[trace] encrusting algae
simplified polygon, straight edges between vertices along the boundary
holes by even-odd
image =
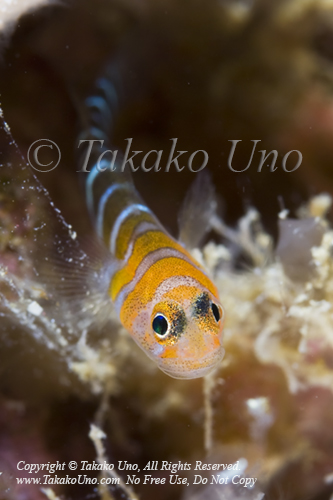
[[[312,195],[307,203],[299,193],[301,182],[325,187],[332,194],[330,169],[332,128],[329,124],[331,66],[332,1],[279,1],[270,2],[215,2],[209,7],[197,2],[184,3],[121,2],[115,6],[101,1],[101,9],[92,14],[89,1],[49,18],[41,35],[25,20],[23,42],[13,37],[13,60],[28,61],[29,73],[22,84],[22,94],[9,95],[23,66],[8,66],[3,72],[4,120],[1,132],[0,249],[1,378],[0,427],[0,500],[81,499],[150,498],[194,500],[330,499],[332,494],[333,454],[333,295],[333,232],[329,217],[331,195]],[[154,71],[151,93],[159,111],[146,97],[139,102],[144,114],[152,113],[154,126],[142,132],[134,117],[131,130],[140,130],[142,151],[163,148],[161,139],[184,135],[184,150],[213,149],[218,166],[222,150],[226,157],[230,139],[263,140],[263,149],[301,149],[305,163],[294,173],[257,172],[255,164],[244,174],[231,173],[225,165],[212,171],[217,197],[211,190],[208,199],[209,221],[204,228],[198,213],[198,242],[192,253],[216,285],[226,314],[224,330],[225,357],[215,372],[200,380],[174,380],[164,374],[143,354],[119,323],[113,310],[96,301],[97,291],[89,286],[89,273],[99,271],[94,246],[77,236],[88,220],[81,207],[69,209],[69,226],[50,198],[65,211],[80,198],[76,193],[77,177],[69,174],[73,159],[67,151],[64,155],[65,170],[56,177],[40,176],[42,183],[56,190],[50,196],[25,165],[13,137],[24,151],[44,130],[58,141],[62,133],[71,147],[74,142],[76,113],[61,94],[69,89],[53,90],[54,70],[83,94],[126,30],[133,28],[134,18],[144,26],[142,40],[144,57],[134,50],[134,57],[145,59],[149,40],[164,40],[165,67],[152,56]],[[63,471],[76,478],[79,473],[100,481],[95,484],[19,484],[15,478],[25,476],[16,466],[21,459],[30,464],[74,461],[115,465],[114,470]],[[137,181],[160,211],[176,212],[183,193],[176,191],[181,172],[162,180]],[[49,129],[39,108],[40,89],[58,97],[52,108],[53,123]],[[248,156],[240,149],[236,161],[239,170],[245,167]],[[322,127],[310,141],[304,123]],[[186,207],[182,212],[180,240],[186,240]],[[210,32],[206,59],[198,32],[205,35]],[[69,36],[68,60],[58,49]],[[143,470],[152,460],[159,462],[159,470]],[[144,482],[145,473],[166,483]],[[81,293],[73,298],[72,283],[81,286]],[[38,94],[31,112],[27,96]],[[74,41],[83,25],[86,40]],[[141,470],[127,471],[123,466],[126,461]],[[139,483],[128,484],[128,475],[140,477]],[[74,116],[65,131],[63,116]],[[277,242],[268,231],[278,225]],[[37,78],[32,61],[43,71]],[[52,61],[51,76],[45,60]],[[219,471],[204,465],[219,464]],[[111,23],[115,29],[107,43]],[[200,88],[205,99],[196,99]],[[192,464],[188,470],[177,464]],[[111,479],[103,485],[100,478]],[[195,199],[190,210],[195,213]]]

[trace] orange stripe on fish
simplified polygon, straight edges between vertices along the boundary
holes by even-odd
[[[177,243],[166,234],[159,230],[148,231],[138,237],[135,241],[133,246],[133,250],[125,266],[115,274],[111,281],[110,294],[113,300],[115,300],[121,288],[132,280],[135,276],[135,274],[139,265],[147,255],[160,249],[164,249],[165,248],[178,250],[179,254],[184,258],[191,259],[190,254],[183,249],[180,244]]]
[[[135,227],[142,222],[148,222],[153,223],[154,221],[152,215],[146,212],[141,212],[124,221],[120,229],[116,245],[116,258],[121,260],[124,259],[125,255],[130,243]]]
[[[137,309],[143,309],[148,303],[152,301],[157,290],[160,285],[169,278],[176,277],[191,278],[197,282],[199,287],[205,288],[215,295],[216,289],[207,276],[192,264],[178,257],[165,257],[152,264],[147,270],[140,280],[136,283],[133,291],[125,298],[120,315],[122,322],[131,325],[134,321]],[[183,292],[181,300],[190,300],[189,290],[188,293]],[[170,297],[170,293],[167,295]]]

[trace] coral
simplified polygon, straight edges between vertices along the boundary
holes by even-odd
[[[8,36],[8,31],[11,27],[13,30],[18,18],[23,14],[25,14],[29,11],[36,9],[44,3],[46,3],[41,0],[9,0],[11,1],[2,0],[0,3],[0,10],[1,14],[0,25],[0,31],[6,30]]]

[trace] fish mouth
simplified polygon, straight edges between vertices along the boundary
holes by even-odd
[[[221,346],[219,348],[199,359],[195,359],[175,360],[174,358],[161,360],[158,364],[159,368],[166,374],[171,377],[177,379],[194,379],[203,377],[214,370],[222,360],[226,350]]]

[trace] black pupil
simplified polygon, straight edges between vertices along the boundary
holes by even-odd
[[[162,336],[166,333],[168,329],[168,325],[167,321],[164,316],[160,315],[159,315],[155,317],[152,324],[153,329],[157,334]]]
[[[212,306],[211,306],[213,314],[215,318],[215,319],[217,323],[220,319],[220,313],[219,308],[215,305],[217,304],[212,303]]]

